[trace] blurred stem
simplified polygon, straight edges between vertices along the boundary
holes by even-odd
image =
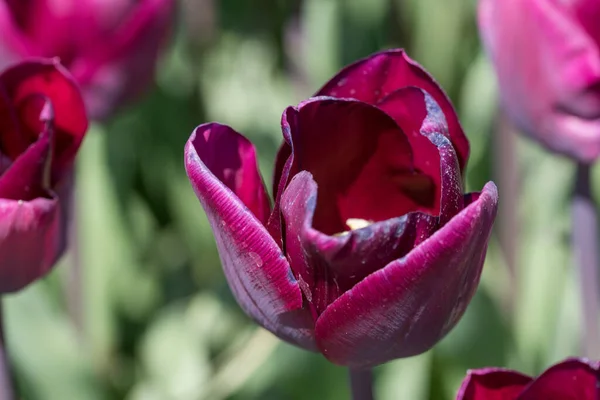
[[[586,357],[595,359],[600,358],[600,338],[598,322],[600,300],[598,292],[598,267],[599,263],[598,250],[599,239],[598,234],[598,216],[591,192],[591,165],[578,162],[577,167],[575,188],[572,207],[572,217],[573,233],[572,237],[575,260],[579,267],[579,271],[583,323],[583,340]]]
[[[10,400],[14,399],[12,385],[11,371],[10,369],[9,362],[6,350],[6,345],[4,329],[4,322],[3,307],[0,299],[0,400]]]
[[[373,375],[371,370],[358,370],[349,368],[349,375],[352,399],[353,400],[374,400],[373,391]]]
[[[499,208],[498,223],[498,235],[509,276],[509,292],[506,297],[505,304],[509,311],[514,311],[515,293],[519,293],[517,285],[518,281],[516,277],[517,271],[517,258],[520,228],[518,223],[519,185],[518,162],[516,154],[516,134],[508,118],[500,111],[498,128],[493,136],[495,156],[495,166],[498,185],[502,198]]]
[[[83,333],[83,298],[82,294],[83,280],[83,271],[81,255],[80,226],[80,215],[79,198],[77,188],[77,171],[75,170],[72,177],[73,185],[73,193],[69,206],[71,218],[68,226],[69,244],[71,265],[67,272],[66,293],[67,310],[71,320],[75,327],[80,339],[82,339]]]

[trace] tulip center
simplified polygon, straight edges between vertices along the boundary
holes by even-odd
[[[318,187],[317,202],[312,221],[313,227],[324,234],[331,235],[345,231],[358,220],[377,222],[399,217],[414,211],[419,211],[434,215],[439,214],[439,207],[436,203],[436,185],[433,178],[415,168],[413,151],[407,136],[394,120],[377,108],[358,102],[344,102],[326,99],[304,105],[295,120],[295,128],[292,132],[294,155],[294,166],[291,172],[292,176],[302,170],[310,172]]]
[[[353,230],[362,228],[372,223],[398,217],[413,211],[428,211],[434,207],[435,185],[430,177],[412,169],[410,156],[402,152],[402,132],[387,131],[374,138],[364,135],[365,140],[353,149],[345,148],[343,143],[337,145],[340,160],[320,166],[311,170],[318,185],[317,207],[315,211],[313,222],[315,228],[327,234],[346,231],[346,226]]]

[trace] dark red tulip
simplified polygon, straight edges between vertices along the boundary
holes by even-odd
[[[469,371],[457,395],[457,400],[596,400],[600,398],[600,363],[584,359],[568,359],[549,368],[539,376],[535,378],[511,370],[500,368],[487,368]]]
[[[583,162],[595,161],[600,154],[600,0],[479,0],[479,24],[483,42],[491,58],[498,77],[503,106],[519,128],[551,150],[567,155]]]
[[[22,288],[43,275],[49,270],[64,250],[66,239],[66,206],[69,196],[73,160],[87,128],[88,123],[82,98],[76,83],[64,68],[55,60],[34,60],[18,64],[7,69],[0,74],[0,293],[12,292]]]
[[[274,174],[274,204],[272,208],[259,172],[253,144],[231,128],[214,122],[197,127],[185,148],[185,164],[190,181],[210,220],[228,282],[241,307],[257,322],[281,338],[307,349],[320,351],[333,362],[354,367],[369,367],[400,357],[408,357],[428,350],[459,321],[477,287],[497,204],[497,192],[493,182],[486,185],[481,193],[463,194],[462,172],[468,157],[468,144],[449,100],[430,76],[401,50],[381,52],[345,68],[314,97],[284,111],[282,121],[284,142],[278,154]]]
[[[175,0],[1,0],[0,5],[0,62],[17,60],[30,57],[59,57],[62,64],[70,70],[82,89],[89,114],[94,119],[103,119],[112,114],[118,106],[137,96],[150,82],[154,75],[156,59],[170,28]]]

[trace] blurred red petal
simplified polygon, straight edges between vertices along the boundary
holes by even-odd
[[[486,368],[479,370],[473,370],[469,371],[458,392],[456,400],[517,400],[519,395],[523,390],[532,380],[532,378],[515,371],[501,368]]]
[[[38,59],[20,63],[4,71],[0,77],[0,83],[4,88],[10,101],[18,109],[31,101],[32,96],[36,97],[45,96],[51,105],[53,119],[52,123],[54,139],[53,174],[54,181],[58,180],[65,171],[72,165],[76,153],[87,130],[88,122],[82,98],[78,87],[69,74],[56,60]],[[19,135],[25,135],[30,138],[34,138],[41,133],[40,129],[40,116],[35,113],[27,112],[19,116],[26,119],[21,121]],[[8,154],[12,159],[16,158],[14,154]]]
[[[45,199],[38,198],[31,201],[10,200],[0,199],[0,293],[13,292],[19,290],[44,275],[55,263],[62,252],[64,236],[61,232],[60,221],[60,209],[56,198]]]
[[[600,398],[600,370],[598,362],[593,362],[583,359],[569,359],[551,367],[539,376],[528,386],[524,389],[519,397],[519,400],[536,400],[540,399],[549,400],[596,400]]]

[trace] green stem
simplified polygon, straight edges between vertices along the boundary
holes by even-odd
[[[14,400],[12,385],[11,372],[8,357],[6,351],[6,344],[4,330],[4,326],[2,305],[0,301],[0,400]]]
[[[374,400],[373,391],[373,376],[371,370],[358,370],[349,368],[349,372],[350,386],[351,390],[352,400]]]
[[[590,164],[578,163],[577,168],[575,189],[573,197],[572,214],[573,233],[572,237],[575,260],[579,268],[580,287],[582,308],[584,356],[595,359],[600,358],[600,337],[598,321],[600,301],[598,291],[598,268],[599,264],[598,247],[599,243],[597,211],[591,193]]]

